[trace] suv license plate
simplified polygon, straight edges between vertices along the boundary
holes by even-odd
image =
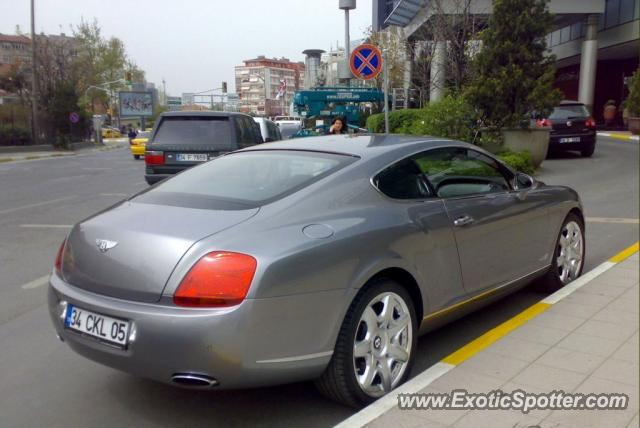
[[[128,340],[130,325],[131,322],[113,318],[86,310],[68,303],[66,315],[64,321],[64,326],[69,329],[85,334],[116,345],[122,348],[126,347]]]
[[[580,142],[580,137],[571,137],[569,138],[561,138],[559,139],[559,143],[567,143]]]
[[[209,159],[207,154],[177,154],[176,158],[178,162],[179,161],[201,162],[205,162]]]

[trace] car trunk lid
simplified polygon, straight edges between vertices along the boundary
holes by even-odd
[[[257,213],[258,209],[204,209],[133,202],[127,201],[115,208],[99,214],[76,225],[68,237],[63,260],[62,272],[65,280],[75,286],[92,292],[117,298],[145,302],[157,302],[171,273],[186,251],[196,242],[201,239],[243,222]]]

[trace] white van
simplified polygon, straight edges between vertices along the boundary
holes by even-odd
[[[266,118],[260,117],[254,117],[254,121],[258,124],[262,136],[265,143],[267,142],[278,141],[283,139],[280,131],[278,127],[274,122]]]

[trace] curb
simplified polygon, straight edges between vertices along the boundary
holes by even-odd
[[[74,151],[76,152],[62,153],[58,152],[50,154],[42,155],[38,155],[19,157],[0,157],[0,164],[5,163],[38,160],[53,158],[68,157],[82,155],[87,154],[80,151]],[[125,147],[125,144],[115,143],[117,144],[102,146],[98,146],[89,149],[89,151],[100,152],[109,151]]]
[[[398,405],[398,395],[416,393],[425,388],[434,381],[474,355],[488,347],[499,339],[526,323],[605,272],[639,251],[639,242],[636,243],[618,253],[579,278],[564,287],[494,328],[488,331],[441,360],[388,394],[333,427],[336,428],[349,428],[362,427]]]
[[[624,141],[640,141],[640,136],[613,132],[614,133],[602,132],[597,132],[597,136],[607,137],[616,139]]]

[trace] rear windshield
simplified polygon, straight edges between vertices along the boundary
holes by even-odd
[[[185,205],[184,201],[188,200],[191,195],[193,203],[186,204],[198,208],[224,209],[235,204],[238,209],[259,206],[276,200],[301,189],[349,164],[358,158],[352,156],[301,151],[266,150],[242,152],[220,157],[200,166],[187,170],[135,198],[140,202],[175,204]]]
[[[158,130],[153,140],[153,144],[180,144],[191,145],[206,144],[212,146],[217,146],[222,149],[228,149],[232,147],[229,121],[227,117],[181,117],[166,117],[162,119]]]
[[[577,117],[588,117],[589,113],[584,105],[565,105],[561,106],[555,107],[552,113],[549,117],[549,119],[567,119]]]

